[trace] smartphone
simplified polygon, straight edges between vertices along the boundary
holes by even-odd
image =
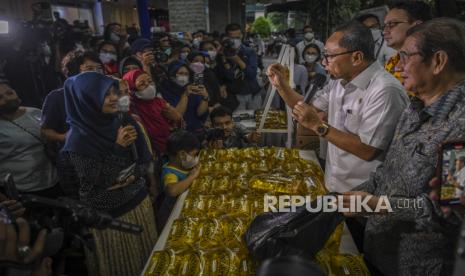
[[[443,143],[440,149],[438,172],[438,177],[440,180],[440,188],[439,201],[441,205],[455,205],[460,204],[460,197],[464,195],[465,185],[465,141],[456,141],[452,142]]]
[[[196,73],[198,74],[194,74],[193,81],[194,84],[197,85],[204,85],[204,74],[202,73]]]

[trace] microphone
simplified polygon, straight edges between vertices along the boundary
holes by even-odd
[[[118,101],[117,107],[118,109],[118,118],[123,126],[131,125],[131,121],[129,113],[130,101],[130,100],[129,96],[122,96]],[[137,149],[134,142],[131,145],[131,151],[134,161],[138,161],[138,156]]]

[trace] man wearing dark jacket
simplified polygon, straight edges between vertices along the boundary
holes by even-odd
[[[240,25],[232,23],[226,26],[226,32],[227,38],[223,41],[222,54],[219,59],[220,61],[219,68],[220,76],[224,77],[223,81],[230,93],[236,94],[239,104],[237,110],[243,110],[250,109],[255,110],[260,108],[262,101],[259,93],[260,87],[257,81],[257,55],[254,50],[242,44],[242,39],[243,37]]]

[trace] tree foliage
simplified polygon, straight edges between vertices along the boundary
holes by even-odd
[[[270,23],[265,17],[261,16],[256,19],[255,20],[252,25],[252,31],[259,34],[262,38],[267,37],[271,34],[271,25]]]

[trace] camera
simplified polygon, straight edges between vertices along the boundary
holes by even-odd
[[[227,38],[222,41],[223,52],[226,57],[231,57],[237,55],[238,53],[237,49],[235,49],[234,45],[234,41],[231,39]]]
[[[169,57],[167,54],[160,50],[157,50],[153,52],[155,60],[158,63],[166,63],[168,61]]]
[[[110,215],[104,212],[96,210],[79,201],[64,197],[56,199],[51,199],[35,195],[23,194],[17,191],[12,175],[8,173],[2,182],[6,195],[11,199],[17,200],[23,204],[28,210],[30,214],[26,217],[31,228],[31,237],[36,237],[41,229],[47,229],[48,233],[43,255],[48,256],[55,255],[68,241],[79,241],[92,251],[95,247],[93,237],[87,228],[106,229],[112,229],[134,234],[139,234],[143,231],[140,226],[128,223],[115,219]]]

